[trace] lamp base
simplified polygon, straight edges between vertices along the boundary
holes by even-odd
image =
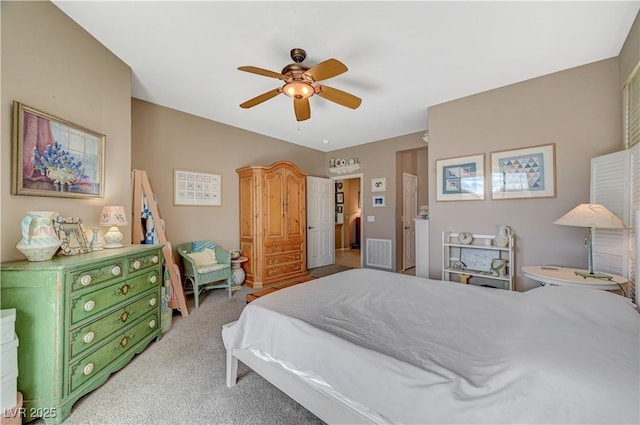
[[[594,273],[584,272],[580,272],[576,271],[575,274],[584,278],[591,278],[605,280],[612,280],[612,276],[606,274],[593,272]]]
[[[118,248],[124,247],[121,242],[123,239],[123,235],[116,226],[112,226],[103,237],[106,243],[103,248],[107,249]]]

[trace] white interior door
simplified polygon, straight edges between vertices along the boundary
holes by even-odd
[[[415,241],[415,223],[413,219],[416,215],[418,211],[417,202],[417,176],[403,172],[403,209],[402,213],[403,229],[403,271],[416,266]]]
[[[333,264],[335,260],[334,253],[334,229],[334,182],[330,179],[308,176],[306,184],[307,188],[307,199],[306,203],[307,219],[307,268],[313,268]]]

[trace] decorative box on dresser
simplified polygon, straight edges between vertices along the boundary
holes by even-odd
[[[238,169],[240,197],[240,247],[242,254],[249,259],[243,266],[246,272],[246,285],[257,288],[306,275],[306,209],[305,205],[306,175],[291,162],[281,161],[268,166],[250,166]]]
[[[42,416],[46,423],[59,424],[69,416],[72,405],[82,396],[104,383],[111,374],[124,366],[153,340],[161,338],[160,313],[162,262],[161,245],[134,245],[116,249],[106,250],[66,257],[56,257],[49,261],[38,262],[20,261],[3,263],[1,267],[1,308],[16,308],[15,328],[20,341],[18,349],[18,389],[24,396],[25,422]]]

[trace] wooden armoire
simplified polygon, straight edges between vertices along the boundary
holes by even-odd
[[[243,264],[246,274],[245,282],[249,287],[258,288],[306,275],[306,208],[305,204],[306,182],[306,174],[290,162],[280,161],[267,166],[248,166],[236,170],[239,175],[240,205],[240,251],[249,260]]]

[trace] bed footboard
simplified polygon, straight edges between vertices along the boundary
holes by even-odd
[[[237,378],[238,360],[241,361],[287,395],[298,402],[308,410],[329,424],[345,423],[356,424],[384,423],[360,412],[347,404],[311,386],[298,377],[276,364],[262,360],[248,350],[238,349],[227,350],[227,374],[226,379],[227,387],[232,387],[236,385]]]
[[[237,379],[238,360],[233,354],[233,350],[227,350],[226,369],[226,385],[230,388],[236,385]]]

